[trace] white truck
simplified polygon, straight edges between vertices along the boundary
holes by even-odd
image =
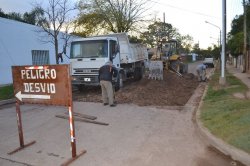
[[[119,90],[122,86],[124,81],[128,78],[134,78],[135,80],[139,80],[143,77],[143,73],[146,61],[148,60],[148,56],[147,49],[144,45],[140,44],[134,44],[130,43],[128,37],[126,33],[117,33],[113,34],[91,37],[87,38],[82,38],[76,39],[71,42],[70,55],[70,67],[72,79],[72,85],[77,86],[79,90],[82,90],[84,86],[99,86],[98,74],[99,68],[103,65],[108,61],[112,61],[114,66],[118,69],[119,73],[117,77],[114,80],[115,90]]]
[[[203,64],[208,66],[209,67],[214,68],[215,64],[214,66],[214,58],[205,58],[203,62]]]

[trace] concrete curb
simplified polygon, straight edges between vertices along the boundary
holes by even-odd
[[[250,166],[250,154],[247,153],[237,148],[226,143],[222,140],[218,138],[211,134],[209,130],[203,126],[202,122],[200,120],[200,115],[201,113],[200,109],[203,103],[203,101],[204,97],[207,92],[208,86],[206,86],[202,97],[198,107],[196,111],[195,117],[198,130],[202,136],[206,139],[209,144],[217,149],[224,154],[230,156],[233,160],[238,161],[245,165]]]
[[[16,100],[13,98],[14,99],[2,100],[0,102],[0,106],[3,105],[14,103],[15,103]]]

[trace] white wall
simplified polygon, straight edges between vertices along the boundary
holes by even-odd
[[[41,42],[41,37],[40,39],[38,31],[39,27],[28,24],[23,23],[8,19],[0,18],[0,85],[12,83],[12,75],[11,66],[32,65],[32,55],[31,50],[49,50],[50,64],[56,64],[54,46],[52,43],[45,43]],[[59,52],[62,52],[63,48],[63,41],[59,38]],[[69,59],[65,56],[63,56],[64,62],[62,63],[69,63]],[[70,56],[69,55],[69,49],[68,47],[66,55]]]

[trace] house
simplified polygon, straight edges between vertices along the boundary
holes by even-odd
[[[41,41],[41,31],[39,34],[37,30],[41,30],[41,28],[37,26],[32,25],[16,21],[3,18],[0,17],[0,85],[11,84],[12,82],[12,73],[11,66],[34,65],[56,64],[55,51],[54,46],[51,42],[47,42]],[[58,38],[59,42],[59,52],[62,52],[64,43],[60,36],[64,33],[60,33]],[[68,55],[69,57],[69,48],[67,48],[66,54],[67,56],[63,55],[63,62],[60,61],[60,63],[69,63]]]

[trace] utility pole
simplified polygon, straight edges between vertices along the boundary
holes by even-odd
[[[242,73],[245,73],[246,72],[247,58],[247,16],[246,18],[247,14],[247,9],[245,0],[243,0],[243,4],[244,16],[243,33],[244,33],[244,41],[243,56],[244,60],[243,61],[243,66]]]
[[[225,62],[226,46],[226,0],[222,0],[222,47],[221,62],[221,76],[219,80],[219,84],[224,86],[226,84],[225,71]]]

